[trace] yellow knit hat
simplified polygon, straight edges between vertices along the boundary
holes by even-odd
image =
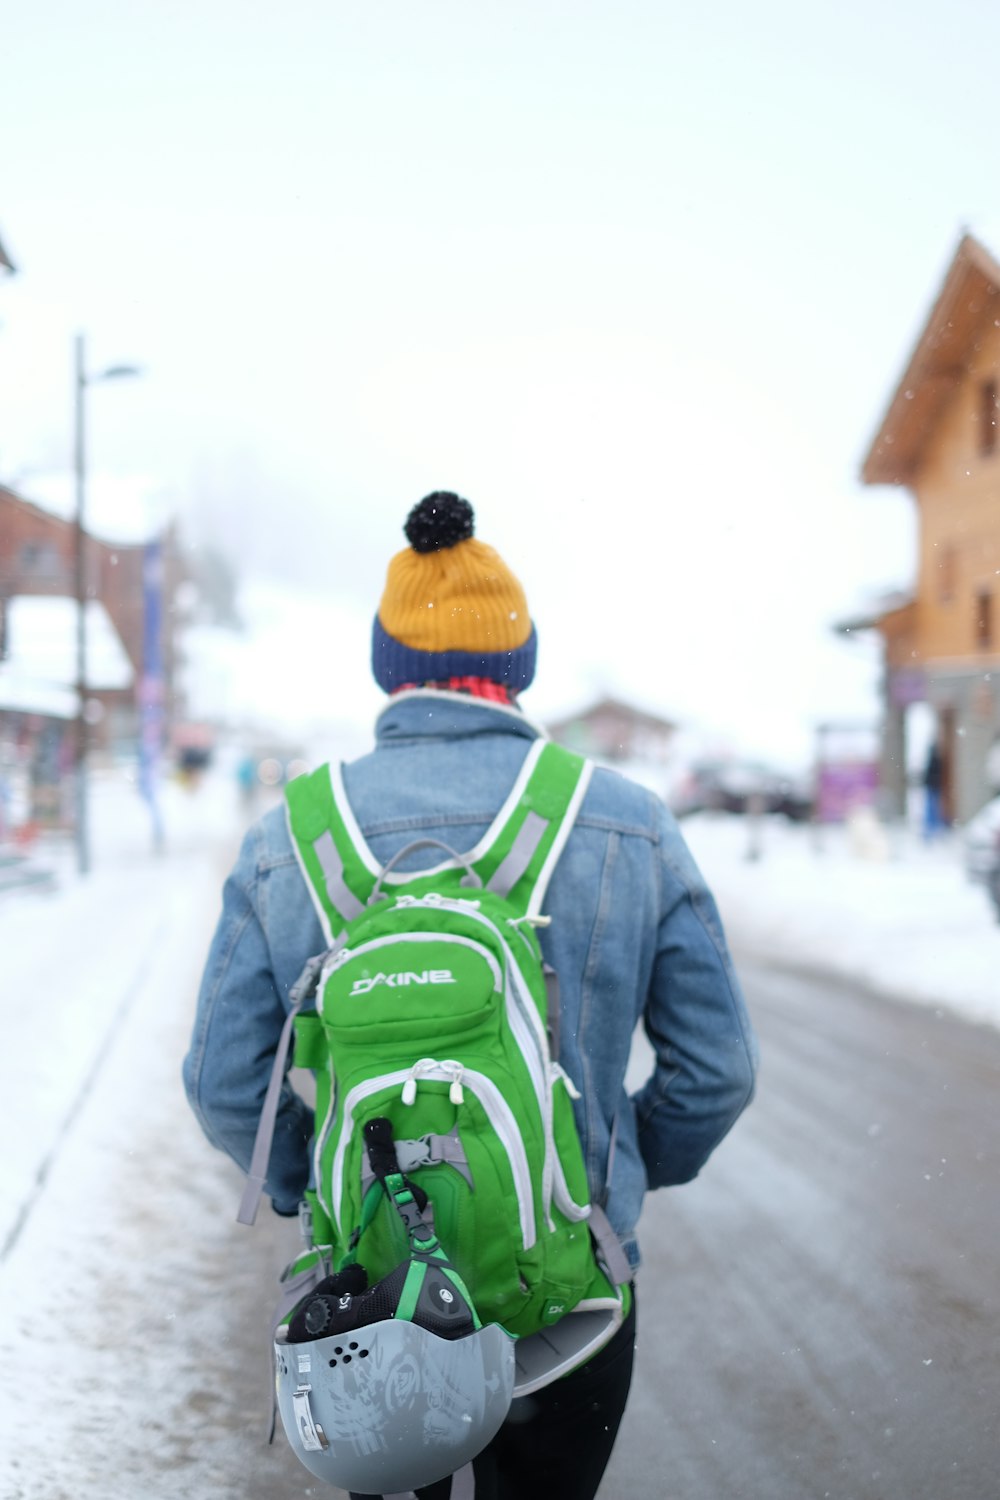
[[[534,673],[535,635],[522,586],[493,548],[473,537],[474,515],[468,502],[449,492],[434,492],[413,508],[403,529],[411,545],[392,557],[373,633],[373,669],[377,680],[388,692],[404,683],[440,682],[456,676],[475,675],[506,683],[514,692],[528,685]]]

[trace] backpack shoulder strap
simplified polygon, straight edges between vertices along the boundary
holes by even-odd
[[[541,741],[529,753],[519,781],[521,791],[514,801],[509,800],[490,831],[488,846],[479,855],[474,867],[488,890],[505,898],[514,908],[531,917],[539,914],[552,873],[568,839],[594,769],[590,761],[550,742]]]
[[[481,883],[525,915],[538,915],[550,878],[565,845],[594,769],[584,758],[546,741],[539,741],[531,748],[509,797],[470,860]],[[327,941],[332,944],[350,921],[363,911],[383,873],[368,849],[349,804],[338,766],[328,764],[291,782],[285,791],[289,831],[300,867]],[[448,860],[450,869],[470,868],[460,856]],[[394,877],[402,882],[429,877]]]
[[[327,940],[332,944],[347,923],[362,913],[380,872],[371,862],[344,791],[339,765],[327,764],[290,782],[285,791],[288,827],[298,862]]]

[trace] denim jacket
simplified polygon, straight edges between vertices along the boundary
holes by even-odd
[[[544,907],[552,922],[539,933],[544,955],[557,971],[560,991],[560,1060],[582,1095],[575,1107],[593,1196],[602,1203],[634,1266],[639,1260],[635,1231],[646,1189],[683,1183],[694,1177],[753,1096],[757,1048],[714,903],[669,812],[651,793],[612,771],[598,768],[591,779],[574,827],[552,877]],[[208,1139],[247,1170],[259,1114],[292,987],[307,957],[323,950],[321,930],[295,857],[282,808],[275,808],[250,828],[223,893],[223,911],[208,955],[184,1077],[188,1097]],[[377,721],[375,750],[343,768],[345,789],[364,838],[380,863],[419,837],[436,838],[463,852],[476,846],[504,802],[533,740],[544,733],[517,709],[438,690],[415,690],[392,697]],[[312,1111],[285,1080],[266,1185],[278,1213],[292,1213],[308,1180]],[[630,1098],[624,1084],[634,1030],[641,1022],[655,1053],[653,1072]],[[434,849],[415,851],[400,868],[421,868],[441,857]]]

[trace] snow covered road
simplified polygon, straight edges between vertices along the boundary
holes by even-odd
[[[297,1464],[281,1439],[268,1449],[267,1326],[275,1277],[295,1249],[297,1228],[263,1210],[254,1231],[235,1225],[239,1174],[204,1142],[187,1108],[179,1081],[198,979],[238,830],[237,811],[226,800],[176,802],[168,857],[152,859],[142,823],[107,824],[92,877],[0,902],[4,1021],[0,1069],[5,1141],[0,1196],[0,1500],[112,1500],[142,1494],[158,1500],[279,1500],[330,1492]],[[642,1230],[648,1254],[636,1394],[601,1497],[610,1500],[658,1477],[669,1500],[717,1492],[754,1500],[802,1500],[810,1452],[777,1462],[788,1437],[765,1392],[773,1387],[797,1410],[817,1401],[801,1351],[809,1345],[818,1368],[838,1356],[828,1330],[840,1328],[844,1348],[863,1335],[848,1300],[838,1317],[824,1304],[842,1274],[823,1260],[832,1224],[850,1257],[850,1175],[820,1192],[813,1175],[847,1148],[851,1113],[827,1121],[827,1144],[816,1147],[814,1124],[787,1118],[830,1086],[823,1034],[823,986],[763,976],[752,956],[766,953],[787,967],[839,970],[889,994],[1000,1021],[1000,939],[981,891],[966,885],[951,850],[915,851],[908,860],[860,861],[836,835],[818,852],[804,830],[767,827],[762,860],[745,861],[745,828],[733,819],[691,823],[689,840],[720,900],[727,927],[754,974],[750,998],[780,995],[760,1093],[751,1115],[697,1185],[651,1199]],[[873,1462],[879,1435],[869,1421],[862,1440],[815,1411],[828,1455],[844,1439],[837,1493],[881,1500],[889,1491],[863,1487],[857,1464]],[[783,1344],[781,1298],[761,1322],[753,1279],[794,1290],[798,1317],[821,1308],[814,1335]],[[950,1179],[927,1187],[927,1225],[946,1194],[951,1222],[989,1200]],[[677,1412],[670,1483],[660,1473],[662,1409]],[[904,1142],[907,1115],[888,1081],[884,1101]],[[774,1258],[798,1261],[816,1242],[816,1282]],[[700,1447],[694,1406],[708,1402],[716,1425]],[[943,1308],[933,1374],[957,1327]],[[757,1475],[740,1487],[741,1453],[755,1443]],[[888,1297],[894,1284],[891,1257],[874,1267]],[[769,1387],[738,1373],[770,1360]],[[700,1375],[677,1390],[677,1370],[687,1359]],[[878,1207],[861,1196],[859,1225],[876,1220]],[[726,1408],[732,1390],[746,1408],[738,1424]],[[947,1421],[953,1387],[934,1387]],[[909,1310],[921,1318],[944,1304],[933,1298]],[[914,1197],[908,1223],[924,1234],[920,1205]],[[860,1017],[874,1002],[859,994],[849,1012]],[[804,1158],[797,1178],[791,1171],[790,1141]],[[959,1092],[950,1107],[959,1121],[967,1104]],[[938,1276],[943,1262],[928,1254],[927,1275]],[[698,1350],[717,1327],[718,1349]],[[869,1350],[865,1372],[880,1365]]]

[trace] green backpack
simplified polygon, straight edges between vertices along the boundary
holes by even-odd
[[[293,1290],[301,1295],[313,1277],[361,1258],[374,1284],[406,1259],[410,1250],[402,1220],[368,1166],[363,1126],[374,1118],[389,1120],[401,1172],[428,1195],[434,1230],[463,1279],[482,1322],[495,1322],[520,1339],[549,1329],[573,1312],[592,1316],[562,1325],[572,1329],[556,1373],[581,1362],[621,1321],[628,1264],[602,1210],[590,1203],[584,1161],[572,1109],[573,1085],[552,1054],[558,1002],[554,976],[544,965],[536,934],[544,893],[586,790],[591,765],[559,747],[538,741],[486,837],[467,857],[441,846],[448,857],[430,870],[404,875],[394,869],[410,850],[435,841],[416,840],[381,869],[361,837],[336,768],[324,766],[287,787],[288,826],[330,948],[309,963],[292,996],[296,1065],[312,1069],[317,1081],[313,1187],[306,1193],[316,1259],[296,1266]],[[251,1222],[266,1172],[270,1139],[264,1117],[240,1218]],[[520,1388],[541,1384],[529,1359]],[[284,1077],[284,1056],[276,1060],[272,1087]]]

